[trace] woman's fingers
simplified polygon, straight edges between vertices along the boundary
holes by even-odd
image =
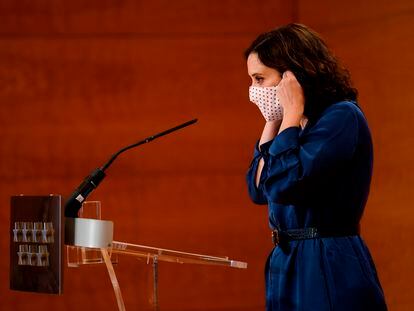
[[[289,71],[285,71],[282,76],[282,79],[289,80],[295,80],[297,81],[296,77],[293,72],[288,70]]]
[[[284,72],[282,76],[282,78],[288,78],[293,76],[294,77],[295,77],[293,73],[294,72],[292,72],[288,70]]]
[[[278,86],[278,95],[280,102],[284,109],[284,113],[292,114],[299,114],[303,111],[304,101],[304,97],[303,90],[301,86],[297,80],[293,72],[289,71],[285,71],[282,76],[282,79]]]

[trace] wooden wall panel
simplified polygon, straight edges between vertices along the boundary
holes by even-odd
[[[137,36],[148,35],[152,37],[157,36],[184,35],[197,36],[201,34],[226,33],[232,36],[241,34],[262,32],[264,28],[273,28],[277,24],[290,21],[292,16],[292,3],[287,1],[263,1],[259,3],[253,0],[212,0],[208,1],[182,0],[172,2],[167,0],[144,1],[126,0],[94,0],[86,2],[81,0],[33,1],[11,1],[3,0],[0,4],[0,18],[2,22],[0,33],[26,35],[41,34],[45,35],[78,34],[83,34],[87,36],[104,35],[130,35]]]
[[[265,207],[256,207],[248,200],[244,176],[263,123],[260,113],[248,100],[248,78],[242,53],[258,32],[291,21],[291,4],[280,1],[265,1],[259,5],[254,1],[17,1],[0,1],[0,104],[0,153],[1,230],[0,247],[8,249],[9,196],[18,193],[35,194],[54,193],[69,194],[85,175],[102,163],[118,148],[193,118],[199,118],[199,123],[182,131],[122,155],[108,172],[108,177],[90,199],[102,200],[104,218],[115,221],[115,236],[117,240],[234,258],[249,262],[249,269],[245,271],[214,267],[160,265],[160,301],[162,310],[264,310],[264,263],[271,246]],[[64,296],[56,297],[13,292],[8,289],[8,256],[0,258],[0,286],[2,308],[17,310],[41,310],[47,307],[58,310],[88,310],[92,306],[102,310],[114,310],[116,305],[110,282],[103,267],[84,267],[80,269],[65,269]],[[141,310],[146,303],[149,273],[146,264],[121,256],[117,271],[128,310]]]
[[[414,80],[414,65],[412,59],[412,52],[414,45],[412,20],[414,13],[413,1],[355,1],[337,2],[320,0],[322,1],[301,1],[298,14],[300,21],[314,28],[321,33],[328,43],[351,72],[354,82],[360,93],[360,103],[366,114],[373,134],[375,155],[374,164],[374,176],[369,199],[363,223],[363,235],[373,254],[385,292],[390,310],[412,310],[414,305],[414,291],[411,284],[414,273],[412,266],[414,252],[411,246],[414,235],[414,213],[411,206],[412,187],[414,183],[414,137],[411,126],[414,119],[414,97],[411,85]]]
[[[373,131],[375,147],[375,173],[363,230],[364,236],[375,258],[391,310],[411,310],[414,305],[410,288],[412,248],[408,247],[412,238],[413,214],[409,208],[410,187],[413,183],[413,138],[409,126],[413,119],[412,96],[409,85],[413,71],[410,52],[414,46],[410,34],[413,7],[410,1],[349,1],[341,3],[323,0],[311,1],[192,1],[188,0],[172,1],[16,1],[0,0],[0,155],[0,201],[0,248],[8,249],[9,196],[18,193],[69,193],[90,170],[104,162],[117,148],[195,117],[199,118],[198,124],[121,156],[109,171],[106,179],[91,198],[102,200],[104,218],[115,220],[115,239],[131,242],[217,255],[225,255],[249,262],[249,270],[243,271],[212,267],[161,265],[161,310],[264,310],[263,265],[271,246],[267,224],[266,208],[249,203],[244,182],[244,174],[250,159],[254,142],[259,137],[263,122],[259,112],[248,100],[247,88],[249,84],[242,53],[256,34],[292,20],[303,22],[319,31],[350,70],[361,95],[360,100]],[[59,297],[19,293],[8,290],[8,257],[0,258],[0,276],[1,308],[17,310],[42,310],[46,307],[59,310],[88,310],[92,305],[101,310],[114,310],[116,306],[110,283],[103,267],[85,267],[78,270],[65,269],[65,294]],[[144,263],[121,256],[117,270],[128,310],[139,310],[146,302],[148,272]]]

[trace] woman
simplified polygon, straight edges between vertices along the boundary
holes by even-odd
[[[269,220],[275,246],[268,258],[266,266],[266,310],[362,311],[387,309],[382,290],[370,253],[359,234],[359,224],[368,196],[372,172],[373,153],[370,132],[365,118],[356,101],[358,92],[351,86],[348,72],[340,66],[323,41],[315,32],[300,24],[289,24],[259,36],[246,51],[248,72],[252,80],[249,99],[258,105],[266,121],[260,141],[256,145],[253,159],[247,174],[247,180],[250,197],[256,204],[268,204]]]

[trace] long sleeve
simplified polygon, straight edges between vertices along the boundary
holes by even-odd
[[[299,193],[291,190],[306,189],[308,184],[315,182],[334,170],[343,167],[351,159],[357,144],[358,130],[357,107],[352,103],[346,101],[330,106],[327,111],[308,132],[300,136],[300,127],[291,127],[284,130],[275,137],[268,150],[268,156],[264,158],[266,163],[265,179],[261,191],[266,193],[268,201],[277,202],[287,193]]]

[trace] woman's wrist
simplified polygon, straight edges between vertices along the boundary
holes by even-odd
[[[284,130],[285,129],[291,127],[300,127],[300,123],[303,117],[303,114],[299,115],[299,114],[295,115],[285,115],[279,128],[278,133],[278,134]]]
[[[277,134],[282,122],[282,120],[276,120],[274,121],[267,121],[265,125],[259,142],[259,146],[262,144],[267,142],[273,139]]]

